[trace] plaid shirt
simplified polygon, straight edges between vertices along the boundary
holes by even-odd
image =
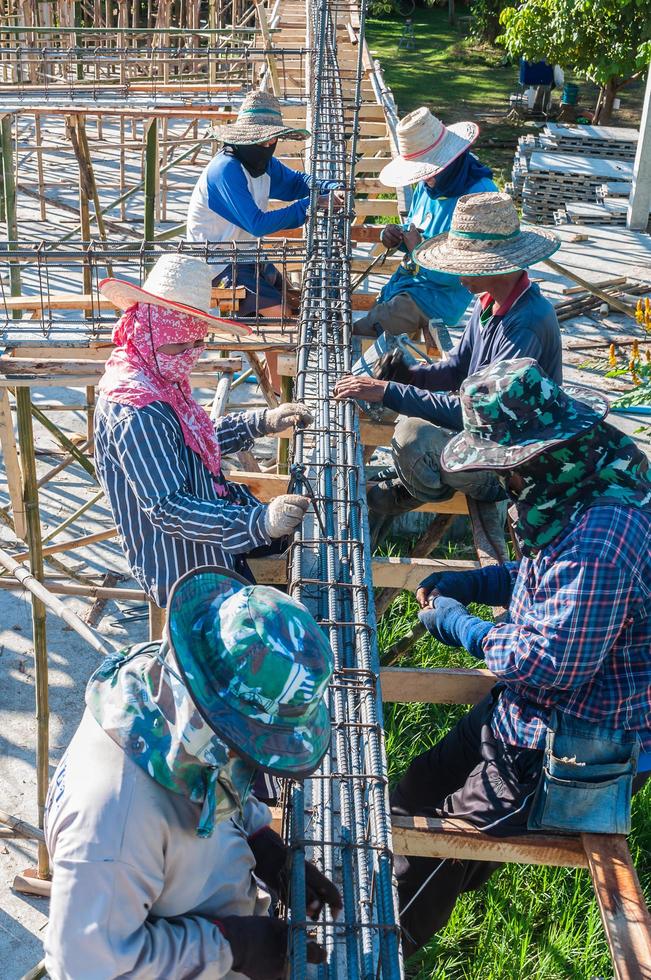
[[[537,555],[508,565],[514,582],[508,623],[496,625],[485,637],[483,647],[487,666],[505,683],[493,717],[493,733],[504,742],[535,748],[543,748],[552,706],[579,718],[639,732],[642,752],[651,750],[651,514],[642,510],[615,506],[591,507],[576,525]]]

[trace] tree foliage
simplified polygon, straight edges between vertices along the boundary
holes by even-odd
[[[639,73],[645,71],[651,59],[651,3],[647,0],[526,0],[518,7],[509,7],[502,11],[500,19],[504,31],[498,40],[512,57],[522,56],[531,61],[544,60],[570,70],[598,84],[610,102],[615,92]]]

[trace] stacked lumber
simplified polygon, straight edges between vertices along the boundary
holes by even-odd
[[[568,320],[597,310],[604,305],[604,301],[601,297],[578,286],[565,287],[563,292],[568,298],[562,300],[555,304],[555,310],[559,321]],[[636,297],[646,296],[651,290],[651,283],[628,280],[625,276],[621,276],[593,283],[600,291],[616,300],[634,305]]]

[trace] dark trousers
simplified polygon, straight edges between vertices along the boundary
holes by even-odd
[[[434,747],[414,760],[400,780],[391,797],[392,812],[397,815],[418,815],[430,817],[455,817],[469,821],[479,829],[497,836],[517,835],[526,832],[528,815],[541,771],[543,752],[506,745],[492,737],[490,727],[495,695],[491,694],[476,706]],[[480,888],[501,865],[493,862],[397,856],[395,868],[398,884],[404,958],[413,954],[447,923],[459,894]]]

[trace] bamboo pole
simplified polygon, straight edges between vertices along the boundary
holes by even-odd
[[[16,185],[14,167],[13,138],[13,115],[2,115],[0,130],[2,142],[2,160],[5,218],[7,226],[7,247],[10,252],[15,249],[18,236],[16,198]],[[21,295],[21,284],[20,267],[18,262],[11,262],[9,271],[11,296]],[[19,311],[14,311],[13,315],[15,319],[20,317]]]
[[[43,557],[41,551],[41,536],[31,407],[31,392],[28,387],[16,390],[17,421],[20,449],[20,459],[23,481],[30,565],[30,572],[23,568],[22,572],[35,583],[39,590],[45,591],[41,583],[43,576]],[[49,779],[49,726],[48,669],[45,612],[44,600],[31,589],[32,593],[32,616],[35,674],[37,738],[36,758],[38,826],[43,827],[45,804]],[[37,874],[40,879],[48,879],[50,875],[49,858],[45,844],[38,843]],[[18,577],[18,572],[12,566],[11,571]],[[20,568],[17,562],[11,560],[11,564]]]
[[[95,494],[74,511],[68,518],[48,532],[42,539],[42,545],[52,540],[52,539],[72,524],[102,498],[104,494],[103,488]]]
[[[9,827],[14,835],[26,839],[32,839],[44,842],[44,835],[41,829],[30,823],[14,816],[5,811],[0,809],[0,824]]]
[[[92,477],[96,479],[95,469],[93,463],[83,455],[70,439],[36,406],[32,404],[31,411],[35,419],[47,429],[67,452],[72,455],[75,459]],[[17,386],[16,391],[21,389]]]
[[[544,260],[545,264],[559,274],[572,280],[597,297],[603,302],[625,314],[635,320],[635,308],[625,303],[579,276],[571,270],[564,266],[549,258]]]
[[[76,613],[50,592],[46,586],[38,579],[23,565],[5,551],[0,548],[0,564],[12,575],[32,594],[33,599],[43,607],[43,614],[46,608],[67,624],[97,652],[103,656],[111,655],[113,650],[105,645],[100,639],[81,619]],[[45,788],[47,791],[47,777]]]
[[[144,206],[144,243],[152,242],[155,234],[155,213],[157,194],[158,170],[158,121],[156,117],[146,122],[144,128],[144,168],[143,181],[145,201]]]
[[[38,183],[40,214],[41,221],[47,221],[46,205],[45,207],[46,200],[42,146],[41,123],[41,115],[35,112],[34,116],[35,128],[36,152]]]

